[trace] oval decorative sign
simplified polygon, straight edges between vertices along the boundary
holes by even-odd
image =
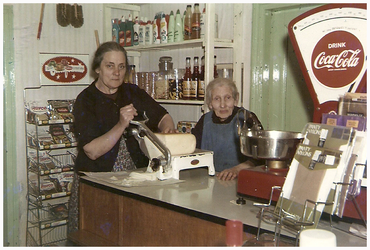
[[[74,57],[68,56],[59,56],[47,60],[42,66],[42,72],[44,76],[50,80],[60,83],[68,83],[75,82],[79,81],[85,77],[87,73],[87,68],[84,62]]]

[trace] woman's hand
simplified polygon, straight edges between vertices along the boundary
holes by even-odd
[[[234,168],[226,169],[216,175],[218,179],[228,181],[228,180],[232,180],[236,178],[238,175],[239,171],[233,167]]]
[[[159,121],[158,127],[162,134],[163,133],[176,133],[176,132],[174,124],[172,117],[168,114],[164,115],[160,122]]]
[[[228,169],[226,169],[222,171],[216,175],[218,179],[227,181],[230,180],[234,180],[238,175],[240,171],[240,170],[249,168],[254,167],[254,164],[252,162],[248,161],[241,163],[238,165]]]
[[[119,122],[110,130],[106,133],[96,138],[89,143],[84,146],[83,148],[86,154],[90,159],[95,160],[106,153],[111,150],[114,146],[120,139],[124,131],[129,125],[130,121],[137,115],[137,111],[134,107],[132,103],[120,109],[120,115]]]
[[[136,115],[138,115],[137,111],[133,105],[134,104],[130,104],[125,106],[120,109],[120,116],[119,123],[123,128],[127,128],[128,127],[131,120],[133,120]]]

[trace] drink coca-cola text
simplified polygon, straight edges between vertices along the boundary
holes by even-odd
[[[338,68],[356,67],[359,63],[359,57],[356,56],[362,51],[359,49],[356,50],[345,50],[340,53],[341,54],[328,55],[327,56],[325,52],[322,52],[318,55],[314,61],[314,66],[316,69],[327,68],[335,68],[340,69]]]

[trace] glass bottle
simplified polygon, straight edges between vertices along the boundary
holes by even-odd
[[[216,62],[217,58],[215,54],[214,57],[214,79],[219,77],[218,74],[217,70],[217,66]]]
[[[194,5],[194,11],[192,15],[192,24],[191,29],[192,27],[191,39],[199,39],[200,37],[201,30],[200,29],[200,18],[201,14],[199,8],[199,4],[197,3],[195,4]]]
[[[184,40],[189,40],[191,39],[192,27],[192,9],[191,5],[187,5],[186,14],[184,20]]]
[[[206,14],[205,10],[206,11],[204,7],[203,10],[200,16],[200,38],[204,38],[205,34],[205,24]]]
[[[186,57],[186,64],[184,77],[182,85],[183,95],[183,99],[188,100],[192,99],[191,98],[191,88],[192,82],[191,65],[191,59],[190,57]]]
[[[198,84],[198,94],[197,99],[200,100],[204,100],[205,89],[204,78],[205,63],[205,59],[204,56],[202,56],[201,61],[201,67],[200,76]]]
[[[180,10],[178,9],[176,13],[175,22],[174,40],[174,42],[178,42],[183,41],[183,35],[184,29],[182,19],[180,14]]]
[[[171,11],[169,16],[168,29],[168,37],[167,42],[169,43],[173,43],[174,41],[175,25],[175,17],[173,11]]]
[[[130,65],[129,68],[129,73],[128,82],[132,84],[138,85],[137,76],[136,72],[135,65]]]
[[[193,73],[192,78],[192,83],[190,92],[191,98],[192,100],[196,100],[198,95],[197,94],[198,87],[200,75],[199,70],[199,57],[194,57]]]

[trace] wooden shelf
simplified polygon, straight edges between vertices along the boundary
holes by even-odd
[[[204,39],[194,39],[192,40],[187,40],[185,41],[162,44],[141,45],[137,46],[133,46],[125,47],[125,50],[129,52],[129,53],[136,52],[148,51],[159,50],[163,50],[176,49],[180,48],[182,49],[187,48],[204,47]],[[233,42],[232,40],[224,39],[215,39],[214,42],[214,47],[217,48],[233,48]]]
[[[180,99],[178,100],[162,99],[155,99],[158,103],[165,104],[173,104],[180,105],[178,104],[187,105],[203,105],[204,103],[204,101],[190,100],[184,100]]]

